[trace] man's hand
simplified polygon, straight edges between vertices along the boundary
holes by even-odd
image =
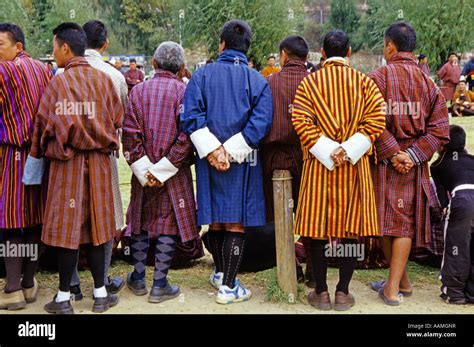
[[[223,146],[221,146],[207,156],[207,159],[210,165],[216,169],[218,171],[222,172],[226,171],[230,168],[230,164],[229,155],[225,150]]]
[[[152,173],[148,171],[145,175],[145,176],[148,180],[146,186],[151,187],[163,187],[164,185],[165,184],[161,182],[154,177]]]
[[[410,157],[406,152],[400,151],[397,155],[391,158],[392,165],[394,166],[395,170],[399,172],[400,173],[405,174],[407,173],[413,168],[414,164]]]
[[[331,155],[331,157],[334,162],[336,167],[337,167],[343,164],[347,155],[345,150],[341,147],[338,147],[340,148],[335,149]]]

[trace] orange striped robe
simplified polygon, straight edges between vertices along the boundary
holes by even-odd
[[[301,83],[297,91],[293,106],[292,123],[301,140],[304,160],[298,206],[296,214],[295,232],[302,236],[316,238],[336,237],[341,238],[365,236],[379,236],[374,192],[369,163],[369,155],[374,154],[373,143],[382,132],[385,126],[385,113],[383,97],[375,84],[370,78],[350,67],[343,58],[335,58],[327,61],[322,69],[306,77]],[[342,143],[358,132],[366,136],[372,142],[372,147],[353,165],[348,161],[330,171],[309,151],[323,135],[336,142]]]

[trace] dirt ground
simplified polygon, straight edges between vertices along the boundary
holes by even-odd
[[[244,274],[239,276],[243,282],[252,290],[253,295],[252,299],[246,302],[229,305],[220,305],[215,302],[216,291],[206,282],[212,267],[208,260],[203,260],[198,266],[183,270],[173,270],[170,274],[170,280],[174,283],[180,285],[182,294],[178,298],[159,304],[151,304],[147,302],[147,296],[136,297],[126,286],[120,293],[120,303],[106,313],[113,314],[261,314],[333,314],[337,311],[322,312],[314,309],[303,301],[294,304],[280,303],[268,301],[265,283],[259,274]],[[356,272],[351,287],[351,291],[356,298],[356,306],[346,313],[358,314],[474,314],[474,305],[455,306],[446,304],[439,297],[439,284],[433,279],[414,283],[414,295],[408,298],[398,307],[391,307],[384,304],[374,291],[370,289],[365,281],[369,271],[378,275],[377,270],[361,270]],[[0,313],[14,314],[21,313],[44,314],[43,305],[50,301],[56,292],[57,284],[57,274],[41,273],[38,277],[40,288],[38,301],[28,305],[26,309],[17,311],[4,311]],[[83,301],[73,303],[75,313],[84,314],[90,314],[92,306],[92,285],[90,275],[87,271],[82,271],[81,276],[85,297]],[[131,270],[131,266],[126,264],[113,266],[110,273],[125,276],[126,272]],[[330,271],[328,278],[331,295],[333,293],[337,282],[337,271]],[[147,273],[147,284],[151,284],[151,271]],[[305,291],[310,292],[309,288],[305,287]]]

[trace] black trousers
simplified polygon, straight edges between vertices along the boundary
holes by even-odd
[[[474,190],[458,190],[454,195],[451,201],[445,227],[445,247],[441,271],[441,280],[447,294],[451,300],[458,300],[467,299],[474,303],[474,239],[472,236],[473,229],[472,225],[474,218]]]

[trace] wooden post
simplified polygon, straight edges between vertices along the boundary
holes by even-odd
[[[277,275],[279,286],[288,296],[289,302],[294,302],[297,297],[297,278],[296,271],[295,248],[293,225],[293,209],[294,203],[292,195],[292,178],[290,172],[286,170],[275,170],[272,177],[274,202],[275,218],[276,251],[277,261]]]

